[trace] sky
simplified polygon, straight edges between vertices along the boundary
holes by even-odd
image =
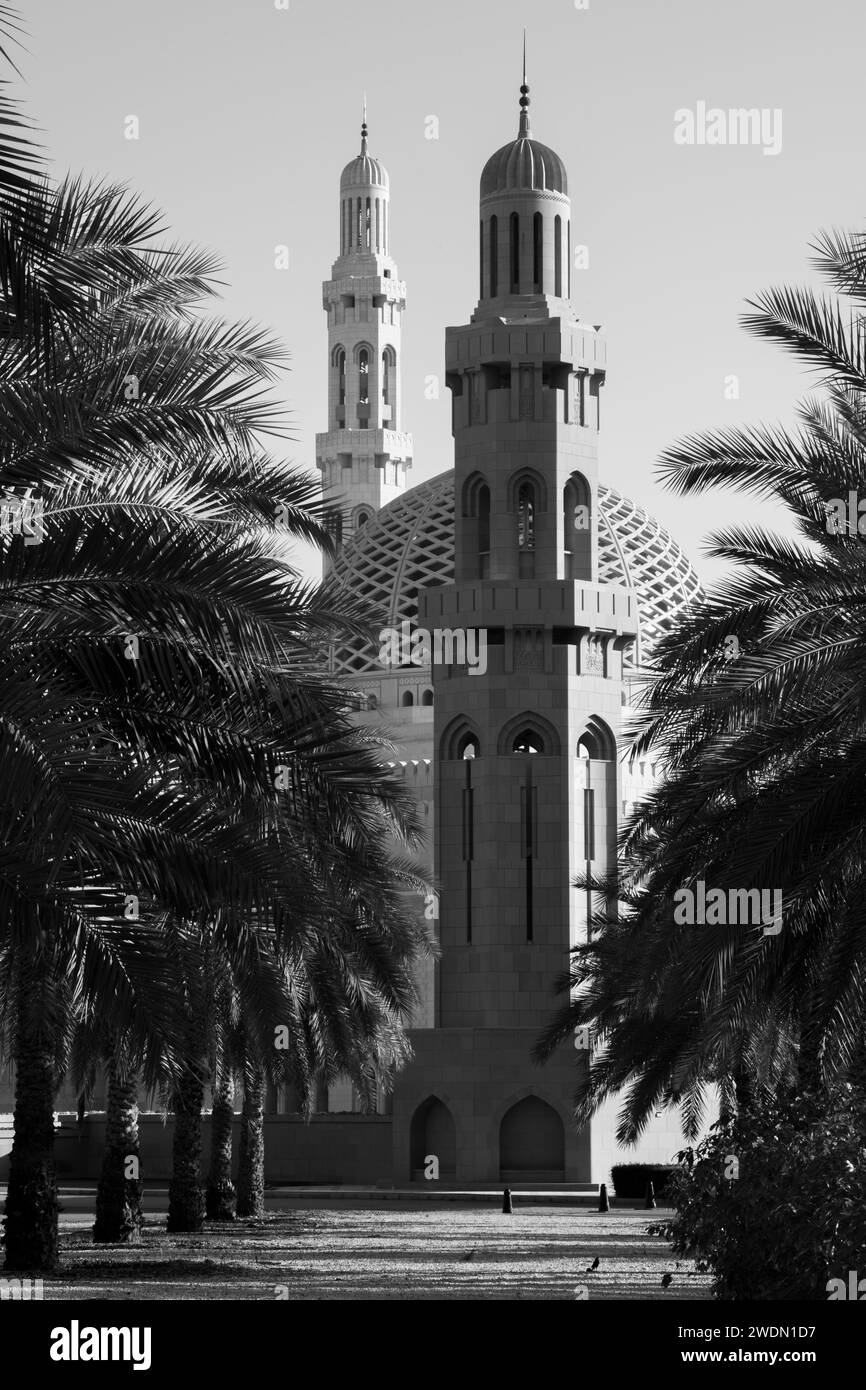
[[[28,108],[39,124],[54,167],[128,183],[163,211],[173,237],[210,248],[225,265],[224,313],[271,328],[291,352],[290,368],[280,385],[292,422],[291,458],[314,470],[316,432],[325,429],[327,338],[320,289],[338,252],[338,191],[341,168],[358,152],[363,91],[367,92],[370,148],[391,174],[392,251],[407,288],[403,365],[404,428],[414,434],[415,483],[451,467],[450,405],[444,379],[444,328],[467,322],[476,304],[478,183],[486,158],[517,134],[522,32],[526,26],[533,135],[559,152],[568,169],[573,243],[588,248],[588,266],[572,274],[572,297],[582,320],[605,327],[609,356],[601,444],[601,479],[644,504],[675,536],[706,582],[721,572],[702,550],[708,532],[736,521],[785,521],[746,495],[715,492],[683,500],[656,477],[658,454],[687,433],[749,422],[794,424],[796,406],[813,384],[801,361],[744,332],[738,321],[748,297],[776,284],[816,284],[809,245],[821,227],[862,228],[866,95],[863,72],[866,8],[843,0],[540,0],[362,0],[20,0],[28,50],[19,56]],[[677,144],[675,112],[752,107],[781,113],[779,152],[766,154],[761,144]],[[438,401],[425,398],[425,379],[435,373],[444,381]],[[289,269],[274,268],[277,245],[289,246]],[[139,118],[139,139],[125,139],[130,114]],[[438,140],[426,136],[437,117]]]

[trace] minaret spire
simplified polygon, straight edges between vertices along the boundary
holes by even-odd
[[[531,135],[530,115],[528,110],[530,103],[529,88],[526,82],[526,31],[524,27],[523,36],[523,80],[520,89],[521,94],[519,103],[521,108],[518,138],[525,138]]]
[[[364,91],[363,98],[363,119],[361,131],[361,155],[366,155],[367,151],[367,104],[366,91]]]

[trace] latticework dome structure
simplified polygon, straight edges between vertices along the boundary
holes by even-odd
[[[349,542],[335,567],[334,576],[354,594],[365,597],[381,616],[381,626],[399,628],[401,621],[417,622],[418,589],[452,583],[454,571],[454,473],[449,470],[418,486],[383,509]],[[598,582],[632,588],[638,596],[639,638],[629,664],[640,666],[646,659],[655,641],[701,590],[698,577],[679,547],[654,518],[615,489],[599,485]],[[354,674],[381,671],[375,648],[343,648],[335,654],[335,674]]]

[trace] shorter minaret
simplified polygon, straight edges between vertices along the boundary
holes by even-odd
[[[382,163],[369,154],[365,99],[360,152],[343,170],[340,183],[339,255],[333,264],[330,279],[323,284],[323,304],[328,320],[328,430],[316,435],[316,456],[333,535],[339,548],[383,506],[405,492],[412,457],[412,436],[402,431],[401,324],[407,298],[391,253],[391,221],[389,177]]]

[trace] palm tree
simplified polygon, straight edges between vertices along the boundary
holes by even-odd
[[[310,796],[351,842],[413,831],[408,799],[381,766],[381,750],[353,730],[343,712],[344,695],[321,678],[321,649],[335,632],[363,631],[366,614],[343,595],[336,623],[333,593],[303,585],[284,559],[275,513],[293,534],[328,544],[317,513],[316,484],[262,451],[258,436],[278,421],[275,402],[263,393],[280,359],[280,351],[257,331],[202,319],[197,302],[213,292],[213,262],[186,248],[159,249],[157,215],[117,188],[21,178],[8,168],[3,193],[0,461],[5,485],[21,490],[19,512],[39,517],[38,544],[26,546],[21,535],[3,536],[2,653],[0,657],[0,817],[5,871],[0,899],[0,948],[9,953],[15,1006],[16,1128],[7,1205],[6,1262],[9,1269],[50,1269],[56,1257],[56,1186],[52,1158],[56,1039],[66,1020],[57,1005],[59,982],[68,982],[120,1034],[134,1025],[136,994],[122,961],[138,949],[141,930],[116,918],[129,896],[222,935],[241,961],[248,942],[261,929],[287,940],[315,915],[314,894],[304,886],[311,828],[301,829]],[[403,963],[416,945],[411,928],[395,916],[377,922],[378,943]],[[0,104],[0,173],[12,139]],[[136,1020],[132,1046],[147,1046],[146,1028]],[[384,866],[389,885],[404,869],[393,859]],[[193,1088],[187,1070],[177,1084]]]
[[[97,1190],[96,1213],[93,1235],[95,1243],[138,1243],[142,1222],[142,1191],[138,1119],[139,1076],[130,1064],[123,1045],[113,1036],[109,1043],[106,1074],[107,1089],[105,1150],[101,1175]]]
[[[230,1066],[223,1064],[217,1074],[213,1092],[210,1131],[210,1163],[205,1192],[206,1216],[209,1220],[232,1221],[236,1213],[236,1190],[232,1179],[233,1161],[234,1096],[235,1092],[234,1077]]]
[[[252,1055],[247,1058],[243,1076],[243,1100],[238,1169],[237,1198],[237,1216],[242,1217],[261,1217],[264,1213],[264,1126],[265,1072],[261,1064]]]
[[[721,430],[684,441],[663,455],[662,474],[679,492],[694,493],[719,484],[781,503],[793,521],[796,539],[779,537],[751,524],[714,535],[709,551],[733,566],[731,576],[676,623],[657,649],[632,747],[635,757],[653,748],[664,769],[664,782],[636,811],[622,835],[619,875],[596,889],[624,911],[599,915],[593,940],[576,953],[567,987],[578,996],[558,1014],[537,1051],[542,1058],[578,1023],[596,1028],[596,1056],[579,1083],[578,1115],[586,1119],[605,1096],[627,1088],[619,1133],[633,1140],[659,1105],[681,1100],[691,1130],[699,1125],[707,1083],[739,1079],[741,1089],[792,1081],[811,1088],[858,1067],[863,1023],[863,966],[866,920],[860,892],[866,857],[866,661],[866,547],[856,511],[866,467],[866,320],[866,236],[834,233],[819,236],[814,257],[838,297],[787,289],[771,290],[751,302],[744,326],[804,358],[817,374],[817,393],[801,406],[798,431],[763,427]],[[694,927],[674,920],[675,894],[699,881],[728,893],[762,890],[783,895],[781,924],[714,923]],[[848,501],[854,493],[853,524],[836,524]]]

